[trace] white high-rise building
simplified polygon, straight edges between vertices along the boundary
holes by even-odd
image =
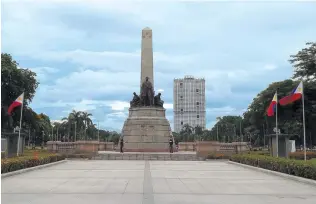
[[[186,76],[181,79],[174,79],[174,96],[173,100],[174,116],[174,132],[180,132],[184,124],[188,124],[193,127],[199,126],[205,129],[206,118],[205,89],[205,78],[195,78],[192,76]]]

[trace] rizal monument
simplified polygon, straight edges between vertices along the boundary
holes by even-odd
[[[134,92],[132,101],[130,101],[129,115],[124,124],[122,130],[122,137],[125,143],[124,148],[124,152],[165,152],[169,151],[169,146],[168,142],[171,135],[171,130],[169,121],[166,119],[165,110],[163,106],[163,100],[161,100],[161,92],[155,95],[154,82],[153,55],[152,30],[147,27],[142,30],[141,53],[141,63],[140,86],[140,93],[138,94]]]

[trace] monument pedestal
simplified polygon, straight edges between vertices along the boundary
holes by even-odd
[[[1,142],[1,151],[5,152],[6,156],[9,157],[13,157],[17,155],[18,141],[18,133],[5,132],[1,132],[1,136],[3,137]],[[26,134],[21,132],[20,136],[19,149],[19,155],[21,155],[24,153],[25,141]]]
[[[270,135],[267,135],[269,139],[270,154],[275,157],[277,156],[277,143],[278,145],[278,156],[288,158],[291,151],[291,148],[292,144],[289,140],[289,137],[292,135],[283,134],[279,134],[278,137],[278,144],[277,142],[275,133]]]
[[[161,107],[137,107],[129,109],[129,116],[124,123],[122,134],[124,141],[124,152],[169,152],[169,139],[171,135],[171,131],[170,124],[165,115],[165,109]]]

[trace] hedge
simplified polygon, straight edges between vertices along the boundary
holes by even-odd
[[[230,157],[231,156],[220,153],[211,153],[207,155],[206,159],[229,159]]]
[[[234,155],[229,159],[232,161],[240,163],[258,167],[266,169],[280,172],[288,174],[306,178],[316,180],[316,162],[310,161],[306,161],[282,158],[277,158],[269,156],[260,155],[242,154],[237,154],[239,155]]]
[[[26,157],[18,157],[6,159],[2,159],[1,162],[1,173],[13,172],[14,171],[27,168],[36,166],[50,163],[62,160],[66,159],[65,158],[64,156],[55,154],[47,154],[49,155],[45,155],[36,157],[30,157],[32,156]]]
[[[302,151],[297,151],[299,152],[294,152],[289,154],[289,157],[292,159],[304,160],[304,152]],[[314,159],[312,158],[316,158],[316,152],[306,152],[306,156],[307,160]]]
[[[91,160],[93,158],[94,154],[92,153],[82,153],[78,154],[62,154],[66,157],[64,158],[75,159],[87,159]]]

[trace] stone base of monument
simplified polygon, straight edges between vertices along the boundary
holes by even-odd
[[[167,161],[171,160],[182,161],[198,161],[205,160],[201,157],[198,157],[196,153],[197,152],[177,152],[173,153],[163,152],[123,152],[125,153],[106,151],[99,151],[97,155],[92,158],[94,160],[163,160]]]
[[[171,135],[171,131],[170,124],[165,115],[165,109],[161,107],[138,107],[134,108],[129,108],[129,115],[124,124],[122,132],[122,135],[124,139],[124,152],[169,152],[169,140]]]

